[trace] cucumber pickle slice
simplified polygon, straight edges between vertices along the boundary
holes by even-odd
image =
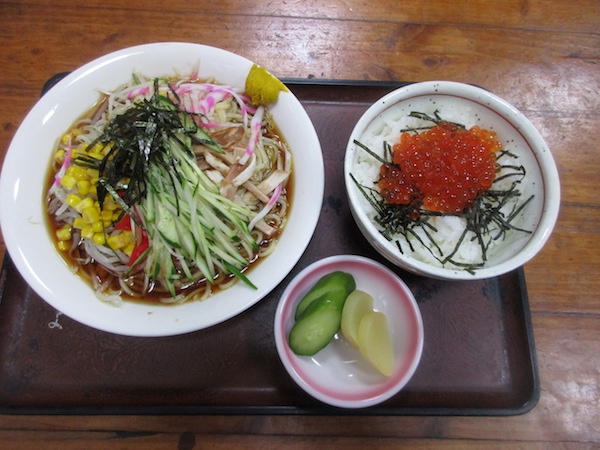
[[[333,307],[326,299],[322,298],[328,304],[316,307],[314,312],[309,316],[304,317],[300,321],[296,322],[289,334],[289,343],[290,347],[297,355],[306,356],[313,356],[322,349],[327,346],[339,329],[341,322],[341,316],[336,307]]]
[[[347,297],[356,287],[355,281],[352,275],[340,271],[323,276],[300,302],[297,308],[295,316],[297,320],[291,330],[288,339],[290,347],[295,354],[306,356],[312,356],[329,344],[340,328],[343,308]]]
[[[295,314],[295,320],[299,320],[302,316],[310,304],[327,293],[333,292],[337,290],[345,291],[347,295],[356,288],[354,277],[348,273],[340,271],[335,271],[321,277],[317,282],[302,299],[298,305]]]

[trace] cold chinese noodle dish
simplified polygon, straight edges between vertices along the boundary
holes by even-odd
[[[130,82],[102,95],[101,101],[64,133],[54,153],[47,193],[47,207],[58,250],[77,272],[89,282],[100,299],[116,303],[126,299],[171,303],[207,298],[215,292],[240,281],[253,290],[251,268],[272,252],[285,225],[290,199],[291,152],[264,104],[255,104],[243,89],[221,84],[214,79],[199,79],[194,74],[154,78],[134,73]]]

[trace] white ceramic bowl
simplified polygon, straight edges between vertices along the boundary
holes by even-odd
[[[302,389],[315,398],[329,405],[344,408],[362,408],[372,406],[387,400],[400,391],[408,382],[418,366],[422,353],[424,338],[423,324],[420,311],[413,295],[405,283],[384,265],[364,257],[351,255],[337,255],[317,261],[298,274],[286,288],[277,307],[274,324],[274,332],[277,350],[281,361],[291,377]],[[374,309],[384,312],[387,316],[394,345],[395,368],[392,376],[386,377],[378,373],[339,332],[327,346],[312,357],[296,355],[288,346],[288,335],[293,325],[296,307],[300,300],[323,275],[340,270],[354,275],[357,289],[370,293],[374,299]]]
[[[324,171],[320,143],[309,117],[296,97],[289,92],[283,93],[269,109],[292,151],[294,159],[294,196],[290,215],[276,251],[251,271],[250,277],[259,290],[253,291],[241,283],[204,301],[191,302],[176,306],[150,305],[126,302],[118,308],[97,299],[88,284],[72,273],[58,254],[50,237],[44,206],[45,185],[54,146],[61,135],[99,99],[98,89],[110,90],[129,80],[133,70],[151,76],[162,76],[178,72],[189,73],[198,65],[200,78],[214,76],[218,82],[244,88],[246,77],[253,63],[245,58],[221,49],[190,43],[155,43],[125,49],[99,58],[74,71],[48,91],[31,110],[18,129],[8,150],[0,181],[0,210],[2,230],[7,248],[18,270],[33,289],[53,307],[75,320],[98,329],[120,334],[139,336],[163,336],[195,331],[221,322],[245,310],[263,298],[289,273],[305,250],[315,229],[320,212],[324,186]]]
[[[380,254],[399,267],[419,275],[442,279],[459,279],[468,280],[488,278],[509,272],[525,264],[541,250],[549,237],[556,222],[560,203],[560,187],[557,169],[549,148],[539,133],[527,118],[515,108],[500,98],[483,89],[462,83],[437,81],[412,84],[393,91],[373,104],[358,121],[348,141],[344,164],[346,189],[352,214],[359,228],[369,242]],[[377,178],[377,172],[366,173],[364,162],[366,158],[376,161],[354,143],[357,139],[381,156],[384,140],[393,145],[405,126],[418,126],[423,122],[408,116],[411,111],[422,112],[432,116],[437,110],[443,119],[464,124],[468,128],[475,125],[496,131],[505,148],[518,155],[517,162],[525,167],[526,175],[519,189],[524,200],[533,194],[534,198],[511,224],[531,232],[530,234],[512,231],[488,252],[486,264],[472,273],[457,267],[443,266],[412,255],[405,239],[398,238],[404,251],[400,252],[395,242],[384,237],[373,220],[373,210],[350,177],[351,172],[363,184],[372,185]],[[454,228],[439,232],[447,236],[458,232]]]

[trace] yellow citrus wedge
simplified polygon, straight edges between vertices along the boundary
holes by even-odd
[[[359,349],[362,355],[381,373],[385,376],[391,376],[393,372],[394,364],[393,344],[386,315],[381,312],[371,311],[363,316],[360,322],[358,335]]]
[[[255,64],[254,63],[247,77],[245,84],[245,91],[254,105],[267,105],[277,101],[280,91],[290,92],[288,89],[283,83],[264,68]]]
[[[372,296],[365,292],[360,290],[354,290],[347,298],[342,311],[341,330],[344,337],[347,341],[355,347],[359,349],[358,334],[360,321],[366,314],[373,311],[374,300]]]

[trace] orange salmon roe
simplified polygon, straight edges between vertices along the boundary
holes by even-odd
[[[383,199],[389,204],[409,204],[420,201],[427,210],[445,213],[459,213],[472,206],[477,195],[489,189],[495,177],[496,165],[496,153],[503,148],[495,132],[475,126],[468,130],[447,122],[441,122],[434,127],[419,134],[407,132],[401,134],[399,143],[393,146],[393,164],[383,164],[380,170],[380,180],[378,184]]]

